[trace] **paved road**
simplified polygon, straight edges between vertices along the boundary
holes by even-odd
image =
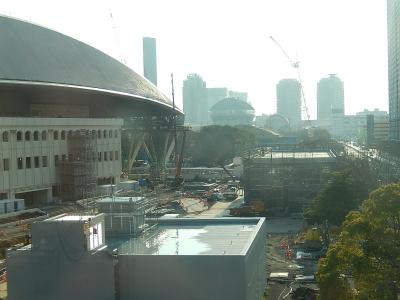
[[[229,216],[229,212],[228,209],[231,208],[240,206],[243,200],[243,197],[240,197],[235,200],[230,202],[226,202],[218,201],[209,209],[205,211],[198,215],[197,215],[193,217],[200,218],[213,218],[220,217]]]

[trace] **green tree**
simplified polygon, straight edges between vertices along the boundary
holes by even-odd
[[[326,258],[320,260],[317,274],[317,278],[320,289],[321,299],[397,299],[397,292],[400,286],[400,184],[392,184],[378,189],[371,193],[369,198],[364,202],[360,211],[353,211],[346,218],[342,226],[342,230],[336,243],[330,246]],[[340,294],[335,294],[335,290]],[[352,278],[351,282],[348,278]]]
[[[203,127],[198,133],[191,133],[188,137],[187,157],[191,157],[192,161],[195,166],[203,166],[210,167],[223,165],[232,161],[233,157],[237,155],[239,156],[243,150],[254,147],[254,135],[250,130],[237,127],[212,125]]]
[[[365,196],[365,193],[361,190],[359,182],[352,175],[351,171],[347,170],[342,172],[334,172],[331,177],[326,187],[320,192],[317,195],[309,207],[305,210],[305,217],[308,222],[312,224],[317,223],[321,223],[328,219],[329,224],[340,225],[349,211],[357,209],[361,202]]]

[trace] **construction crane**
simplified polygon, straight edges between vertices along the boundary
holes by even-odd
[[[306,101],[305,93],[303,87],[300,70],[299,71],[300,62],[297,60],[293,60],[287,53],[284,49],[277,41],[273,36],[270,36],[270,38],[277,46],[285,56],[288,60],[292,68],[295,69],[297,76],[298,81],[300,85],[301,96],[303,105],[303,108],[305,112],[307,120],[309,126],[311,126],[310,116],[308,108]]]
[[[181,173],[183,161],[184,149],[186,136],[186,132],[187,131],[183,130],[183,135],[180,153],[178,153],[178,146],[177,129],[176,120],[177,116],[175,104],[175,99],[174,94],[175,96],[174,87],[174,78],[172,72],[171,75],[171,84],[172,90],[173,112],[173,128],[174,132],[175,154],[175,162],[176,166],[174,182],[173,180],[171,187],[175,189],[181,187],[184,181],[183,177]]]
[[[110,18],[112,23],[112,27],[116,44],[117,44],[118,49],[120,53],[120,62],[126,65],[127,61],[121,46],[120,40],[119,36],[118,31],[114,17],[112,13],[110,13]]]

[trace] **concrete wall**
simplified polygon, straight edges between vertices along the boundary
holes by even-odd
[[[88,221],[66,221],[48,220],[32,224],[32,247],[8,251],[6,261],[8,276],[8,300],[86,300],[90,299],[103,300],[115,300],[114,263],[113,258],[106,250],[88,251],[88,232],[84,227],[90,227],[103,222],[103,215],[99,215]]]
[[[119,255],[118,259],[120,300],[189,300],[238,300],[251,299],[246,297],[246,286],[244,274],[244,256],[226,256],[202,255],[196,256],[186,255],[168,256],[146,255]]]
[[[7,193],[7,198],[14,198],[15,194],[42,190],[49,191],[46,195],[47,201],[51,200],[51,188],[57,181],[55,162],[56,155],[61,162],[63,156],[68,159],[66,134],[70,131],[81,130],[81,129],[98,132],[100,137],[97,141],[97,150],[102,156],[101,161],[97,161],[97,178],[115,177],[117,184],[122,170],[121,157],[121,132],[122,120],[112,119],[55,118],[0,118],[0,193]],[[17,167],[19,157],[22,162],[22,168]],[[22,135],[22,140],[16,139],[19,131]],[[35,159],[39,160],[39,165],[35,167]],[[107,161],[104,160],[104,153],[107,153]],[[26,132],[30,137],[28,141],[26,138]],[[7,134],[7,139],[3,138],[3,134]],[[30,168],[26,158],[30,159]],[[109,160],[111,152],[113,159]],[[4,165],[8,163],[8,170]],[[42,139],[42,133],[46,138]]]
[[[115,300],[113,262],[112,258],[107,252],[103,251],[92,254],[83,252],[81,256],[66,256],[63,248],[43,251],[17,250],[7,252],[8,292],[8,300],[86,300],[90,299],[103,300]]]
[[[245,271],[246,293],[246,297],[242,299],[250,300],[257,299],[262,299],[263,294],[266,287],[266,280],[267,276],[266,269],[266,238],[267,234],[265,221],[261,225],[259,230],[252,243],[250,244],[244,259]]]

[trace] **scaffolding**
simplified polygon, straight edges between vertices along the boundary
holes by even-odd
[[[57,162],[57,167],[60,183],[60,194],[63,201],[76,201],[82,199],[89,199],[94,197],[95,195],[97,184],[97,136],[94,132],[90,132],[87,130],[77,130],[68,134],[66,139],[68,155],[64,160]]]
[[[318,192],[327,182],[331,171],[337,161],[336,156],[332,151],[271,151],[263,152],[244,160],[244,177],[243,182],[245,193],[245,201],[248,203],[252,201],[262,201],[269,212],[279,211],[284,212],[301,212],[305,206],[309,204]]]

